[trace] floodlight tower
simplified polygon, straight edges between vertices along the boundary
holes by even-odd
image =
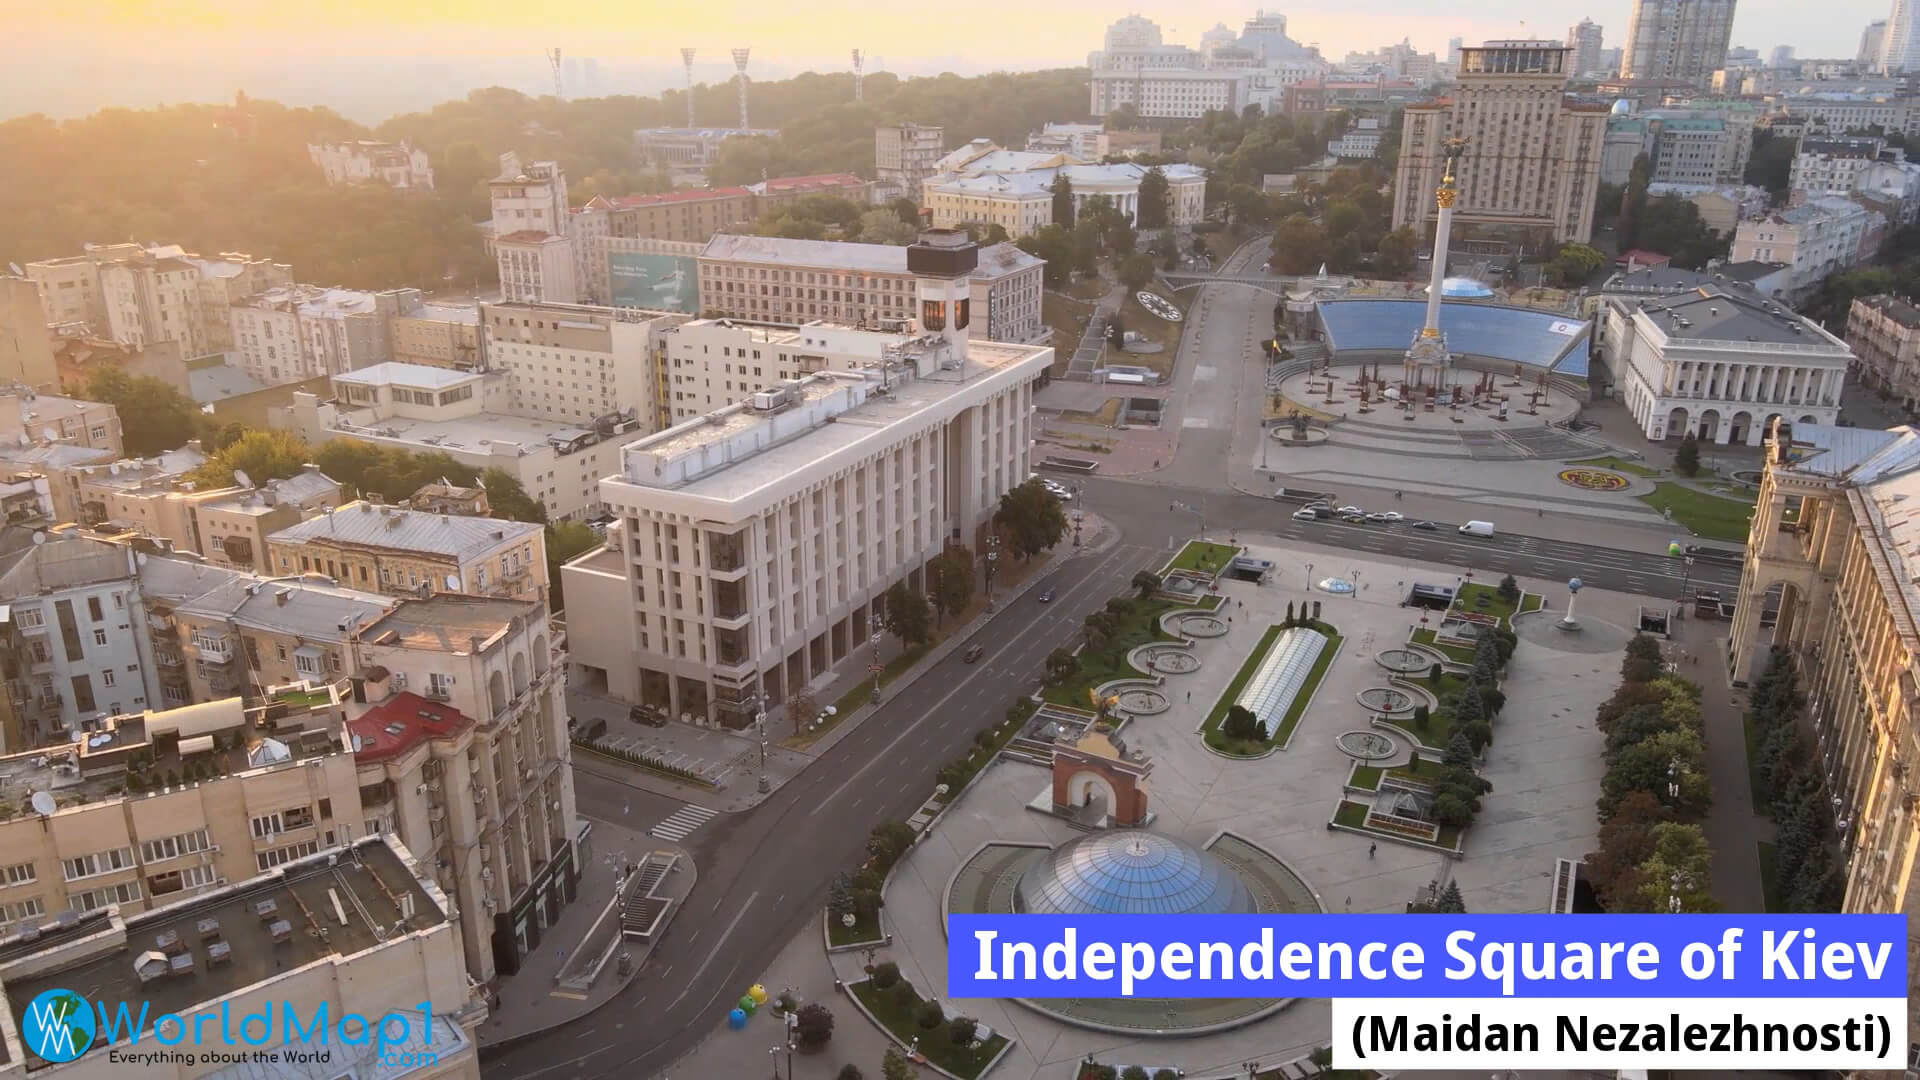
[[[852,50],[852,58],[854,82],[854,101],[859,102],[863,100],[863,58],[862,51],[856,48]]]
[[[737,72],[739,103],[739,127],[744,130],[749,129],[748,98],[748,83],[747,70],[750,49],[746,48],[733,48],[731,53]]]
[[[695,127],[694,96],[694,77],[693,72],[696,50],[692,48],[681,48],[680,52],[685,70],[687,101],[687,125],[690,129]]]
[[[553,72],[554,92],[556,99],[564,101],[564,96],[562,76],[562,49],[553,47],[547,54]]]

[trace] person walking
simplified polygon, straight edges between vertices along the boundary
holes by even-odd
[[[1375,857],[1377,850],[1377,841],[1370,843],[1369,851],[1369,858],[1372,859]]]

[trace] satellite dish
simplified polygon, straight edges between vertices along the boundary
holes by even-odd
[[[49,441],[53,441],[57,439],[59,434],[57,430],[50,426],[42,428],[41,434],[43,438]]]
[[[24,272],[18,263],[12,262],[8,263],[11,273],[17,276],[24,276]]]
[[[49,816],[57,810],[56,800],[50,792],[44,791],[35,791],[31,797],[31,805],[34,812],[42,816]]]
[[[146,566],[148,559],[146,552],[140,552],[136,551],[135,556],[135,561],[138,566]]]
[[[243,470],[236,468],[233,472],[233,478],[236,484],[242,487],[251,488],[253,485],[247,473]]]
[[[446,576],[444,583],[448,590],[456,592],[460,590],[461,583],[457,574],[450,574]]]
[[[47,534],[43,531],[36,531],[32,537],[33,544],[37,546],[42,545],[47,541]]]

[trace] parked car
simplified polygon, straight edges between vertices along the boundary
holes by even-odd
[[[1364,514],[1356,512],[1344,512],[1339,515],[1340,520],[1347,523],[1366,523],[1367,520]]]
[[[667,719],[663,711],[654,706],[642,704],[631,707],[629,714],[630,720],[636,723],[654,727],[665,727]]]
[[[1414,523],[1411,527],[1415,529],[1431,531],[1438,529],[1438,525],[1434,522],[1427,520],[1422,520]]]
[[[1387,511],[1383,512],[1373,512],[1366,515],[1367,520],[1374,522],[1387,523],[1394,523],[1403,520],[1403,515],[1398,512]]]
[[[1339,507],[1337,513],[1341,515],[1360,515],[1364,517],[1365,511],[1358,507],[1351,505]]]
[[[1320,516],[1311,509],[1301,509],[1293,512],[1291,515],[1292,520],[1301,521],[1317,521]]]
[[[607,721],[603,718],[594,718],[577,728],[577,734],[579,738],[590,741],[604,737],[607,730]]]
[[[983,646],[979,644],[973,644],[968,646],[963,655],[963,662],[967,664],[971,664],[979,660],[983,653]]]

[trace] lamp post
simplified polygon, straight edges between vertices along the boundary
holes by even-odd
[[[779,1046],[769,1048],[768,1052],[770,1058],[772,1074],[772,1080],[781,1080],[778,1061]]]
[[[1312,576],[1314,563],[1308,562],[1304,564],[1306,579],[1306,584],[1309,590],[1312,588]]]
[[[883,670],[883,666],[880,660],[880,650],[883,639],[881,630],[876,630],[871,638],[873,653],[869,668],[873,676],[874,682],[871,698],[873,705],[877,708],[880,703],[881,674]]]
[[[1353,597],[1357,600],[1358,594],[1360,590],[1360,573],[1357,568],[1350,568],[1350,576],[1352,580],[1353,588]]]
[[[989,535],[986,542],[987,550],[985,556],[985,577],[987,597],[987,610],[992,613],[995,609],[993,593],[994,577],[1000,543],[1000,537],[995,533]]]
[[[1694,563],[1695,557],[1687,554],[1683,559],[1683,576],[1681,598],[1683,604],[1687,597],[1691,569]]]
[[[759,745],[759,772],[757,788],[760,793],[766,793],[771,789],[765,772],[767,749],[767,743],[765,727],[765,696],[757,693],[752,700],[755,711],[755,725],[756,735]]]

